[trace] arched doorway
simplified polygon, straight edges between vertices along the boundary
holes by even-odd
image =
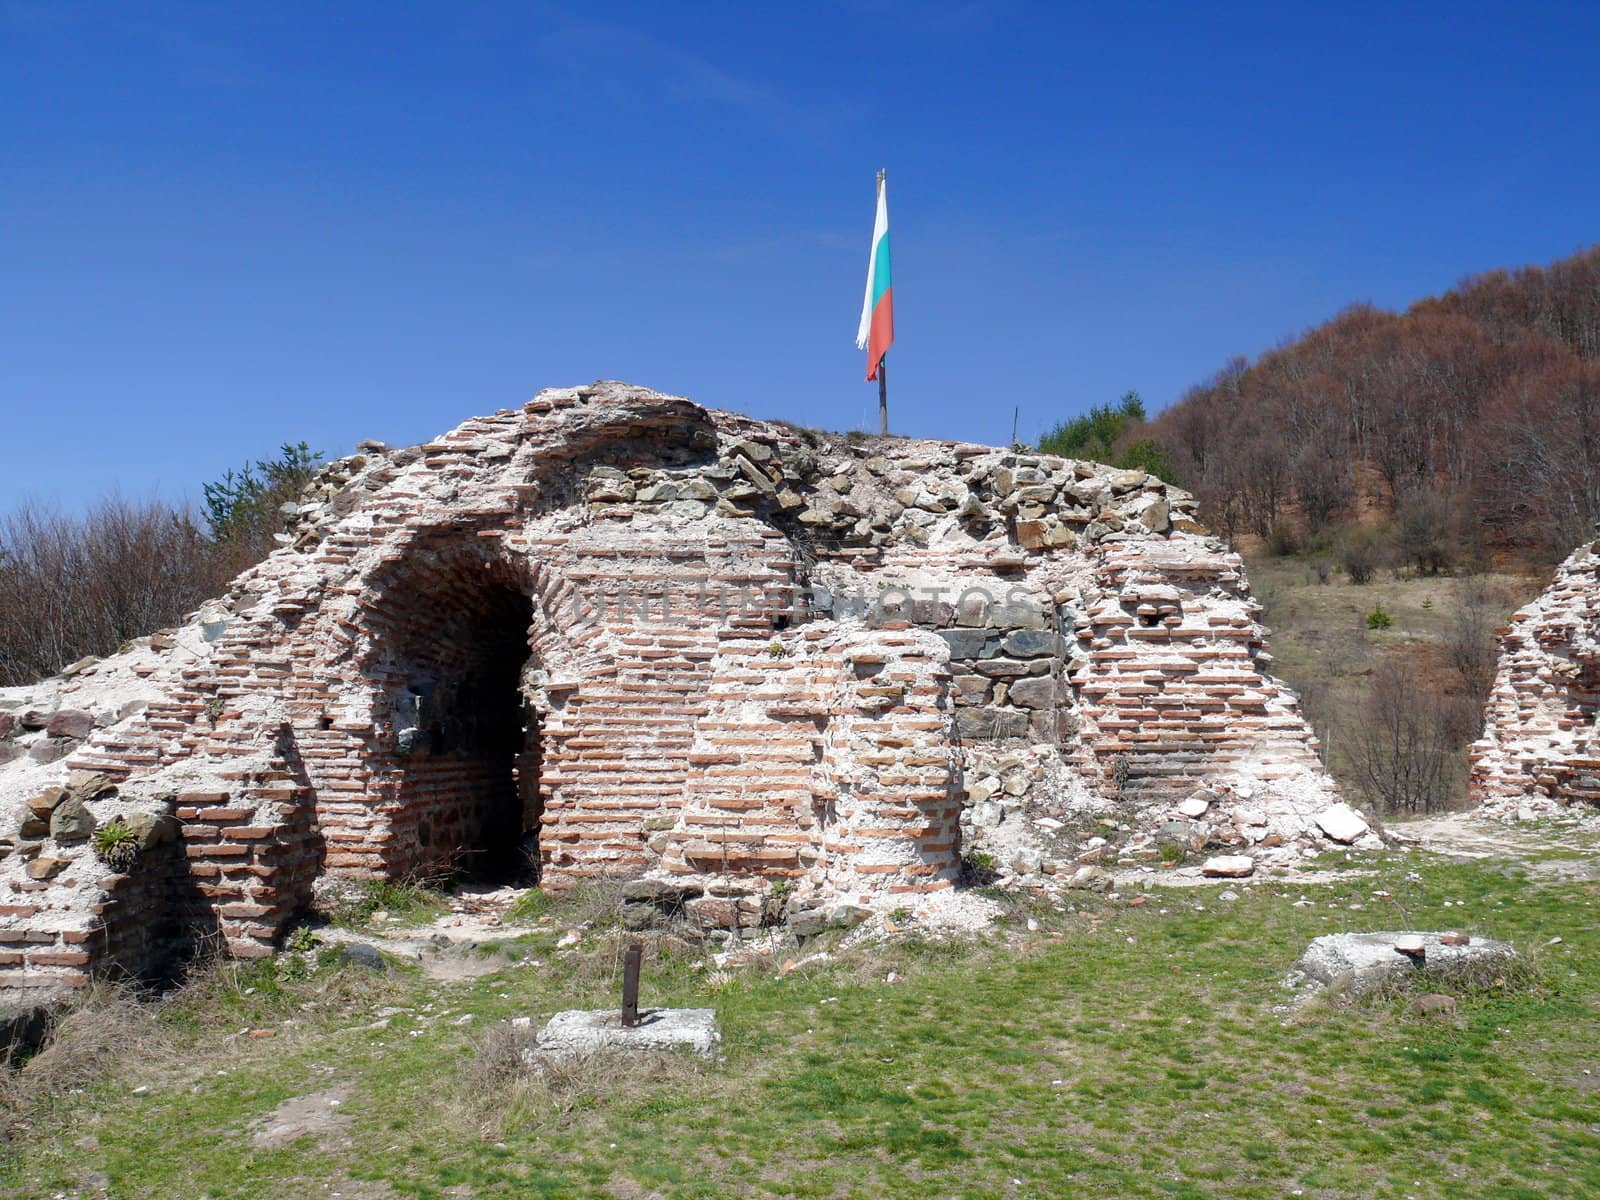
[[[389,876],[446,875],[488,882],[534,882],[538,874],[540,732],[527,685],[533,605],[527,590],[505,563],[458,547],[419,547],[385,581],[368,623],[372,638],[372,681],[375,686],[374,793],[389,817],[383,862]]]

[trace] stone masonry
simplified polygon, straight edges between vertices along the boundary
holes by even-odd
[[[1571,807],[1600,806],[1600,747],[1596,724],[1600,709],[1600,542],[1580,547],[1560,566],[1552,583],[1537,599],[1514,614],[1509,627],[1500,631],[1500,653],[1495,682],[1487,705],[1484,732],[1471,749],[1471,795],[1488,815],[1528,819],[1550,815]]]
[[[966,859],[1026,887],[1059,884],[1097,859],[1154,859],[1169,841],[1265,857],[1317,852],[1335,798],[1293,697],[1272,678],[1241,562],[1195,524],[1191,497],[1144,473],[966,444],[828,435],[716,411],[637,387],[609,383],[544,391],[523,407],[468,421],[431,443],[398,451],[372,442],[326,469],[291,517],[281,548],[184,623],[34,686],[0,692],[0,988],[44,992],[83,986],[95,968],[148,971],[201,936],[214,935],[236,956],[269,954],[322,877],[392,877],[449,870],[509,876],[530,863],[550,889],[598,876],[628,877],[632,899],[685,908],[712,925],[743,926],[889,904],[955,885]]]

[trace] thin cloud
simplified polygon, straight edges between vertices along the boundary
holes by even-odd
[[[720,107],[738,111],[753,120],[795,136],[816,137],[828,132],[840,118],[799,105],[769,86],[734,75],[696,53],[628,28],[572,23],[543,36],[536,49],[541,60],[581,77],[587,86],[603,88],[618,102],[652,103],[665,96],[680,103]]]

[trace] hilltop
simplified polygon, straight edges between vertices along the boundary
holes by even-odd
[[[1402,554],[1417,543],[1424,568],[1492,554],[1552,565],[1586,537],[1600,516],[1600,245],[1553,264],[1482,273],[1399,314],[1360,303],[1252,362],[1237,358],[1138,432],[1164,450],[1182,483],[1197,493],[1205,520],[1227,537],[1305,539],[1347,526],[1399,518]],[[1443,548],[1430,561],[1430,542]]]

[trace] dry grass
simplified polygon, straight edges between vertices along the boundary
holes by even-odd
[[[155,1067],[167,1060],[173,1048],[172,1038],[158,1018],[157,1009],[132,986],[101,981],[57,1017],[40,1050],[17,1066],[0,1069],[0,1134],[7,1143],[42,1120],[71,1107],[74,1097],[108,1078],[122,1078],[130,1083],[153,1074]]]
[[[577,1113],[623,1096],[637,1104],[655,1092],[669,1092],[677,1099],[708,1091],[715,1086],[714,1073],[704,1061],[684,1053],[616,1051],[557,1057],[533,1054],[536,1036],[531,1028],[500,1024],[475,1039],[460,1074],[460,1085],[448,1108],[453,1124],[469,1126],[478,1137],[489,1141],[559,1123]]]

